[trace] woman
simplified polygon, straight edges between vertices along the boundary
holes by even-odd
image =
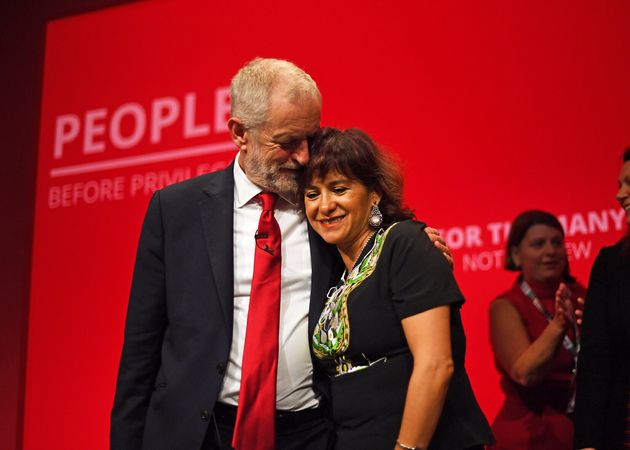
[[[327,242],[336,245],[346,268],[339,284],[330,290],[329,297],[312,337],[313,350],[320,364],[330,374],[333,412],[337,436],[336,449],[450,449],[480,448],[492,439],[489,427],[476,402],[464,368],[465,340],[459,310],[464,300],[452,275],[450,266],[424,233],[424,224],[412,220],[412,212],[401,205],[402,179],[397,169],[364,132],[354,129],[343,131],[327,127],[316,137],[311,147],[311,157],[305,176],[304,204],[307,217],[314,230]]]
[[[630,300],[630,230],[616,245],[601,250],[591,271],[584,313],[583,340],[578,367],[574,449],[630,449]],[[626,213],[626,223],[630,226],[630,148],[624,154],[616,198]]]
[[[573,432],[570,416],[573,407],[574,371],[579,343],[579,334],[573,312],[578,296],[583,297],[585,291],[570,274],[562,227],[556,217],[546,212],[534,210],[522,213],[513,221],[507,241],[505,269],[520,272],[511,289],[497,297],[490,305],[490,336],[496,363],[501,375],[501,387],[505,394],[505,401],[492,426],[496,439],[495,450],[570,450]]]

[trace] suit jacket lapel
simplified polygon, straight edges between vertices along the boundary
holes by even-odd
[[[209,198],[200,201],[201,215],[205,239],[212,272],[217,289],[217,293],[230,341],[232,337],[234,292],[233,279],[233,216],[234,194],[233,162],[228,168],[217,173],[203,190]]]

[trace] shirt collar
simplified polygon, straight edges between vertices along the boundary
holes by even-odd
[[[247,178],[246,174],[240,166],[239,161],[240,151],[236,156],[234,167],[235,193],[235,205],[237,208],[241,208],[250,202],[257,195],[262,192],[262,189]]]

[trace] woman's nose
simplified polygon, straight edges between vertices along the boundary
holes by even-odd
[[[550,242],[546,242],[543,248],[544,252],[548,254],[556,254],[559,249],[557,245],[552,242],[548,241]]]
[[[322,194],[321,197],[320,206],[320,210],[325,213],[329,213],[333,211],[336,207],[336,204],[332,196],[326,194]]]

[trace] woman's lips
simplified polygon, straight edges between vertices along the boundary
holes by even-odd
[[[327,226],[333,226],[338,223],[346,217],[344,216],[338,216],[336,217],[324,219],[320,219],[318,220],[322,225]]]

